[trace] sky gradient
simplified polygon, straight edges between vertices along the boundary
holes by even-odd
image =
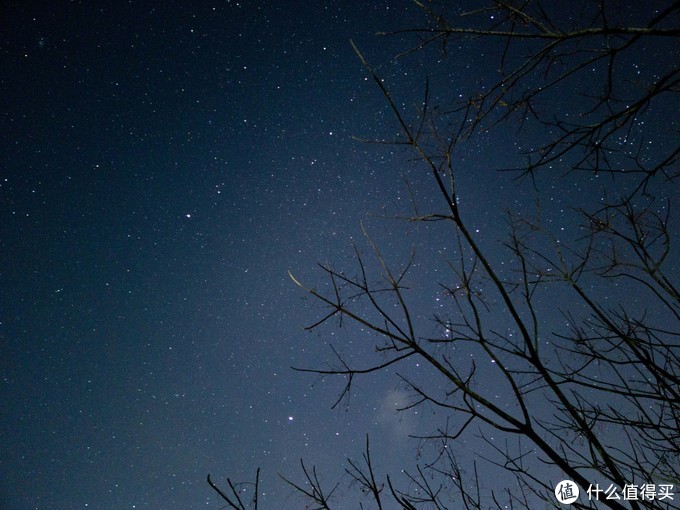
[[[405,47],[402,38],[377,37],[374,33],[416,25],[424,18],[409,1],[235,2],[13,2],[0,8],[2,32],[0,214],[0,403],[0,506],[6,510],[223,508],[204,478],[247,480],[261,467],[262,508],[305,508],[277,474],[298,475],[300,458],[319,465],[330,481],[341,475],[346,457],[360,457],[367,432],[374,438],[381,468],[395,471],[412,464],[418,446],[406,437],[431,417],[394,414],[394,407],[407,402],[407,393],[390,374],[359,382],[348,404],[329,410],[343,384],[292,371],[291,366],[323,366],[332,359],[328,346],[343,335],[342,352],[360,361],[363,350],[371,348],[356,326],[306,333],[303,327],[316,321],[323,310],[291,282],[288,271],[310,286],[323,284],[317,261],[352,266],[352,243],[363,245],[361,221],[396,264],[418,249],[414,280],[443,264],[441,254],[454,249],[445,229],[381,219],[408,210],[410,199],[404,180],[409,180],[418,203],[426,208],[436,198],[414,163],[393,148],[360,143],[354,138],[391,138],[397,131],[386,105],[350,47],[351,38],[383,77],[399,84],[399,104],[419,102],[424,89],[424,62],[416,58],[394,59]],[[503,154],[514,143],[509,133],[461,148],[461,206],[468,208],[468,220],[500,263],[506,256],[494,248],[503,234],[503,208],[520,207],[518,185],[500,180],[494,169],[507,162]],[[433,85],[454,84],[443,95],[467,94],[484,84],[496,64],[483,48],[471,53],[465,48],[447,69],[428,69]],[[566,203],[577,205],[591,177],[574,180],[545,205],[546,215],[558,222]],[[426,322],[438,305],[438,287],[434,283],[417,291],[415,306]],[[472,456],[476,449],[462,441],[460,454]],[[406,366],[405,373],[419,373],[419,366]],[[432,321],[430,334],[443,334]]]

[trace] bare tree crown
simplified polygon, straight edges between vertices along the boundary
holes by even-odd
[[[401,376],[413,399],[408,407],[431,406],[448,418],[434,430],[421,431],[416,438],[428,444],[433,455],[415,470],[398,476],[376,473],[367,439],[362,461],[348,461],[347,475],[365,496],[365,508],[515,508],[560,507],[554,496],[555,473],[561,473],[584,489],[597,483],[623,487],[632,483],[673,486],[680,492],[680,290],[678,283],[678,140],[680,2],[655,2],[626,9],[617,2],[571,2],[568,16],[562,2],[488,1],[471,11],[462,11],[454,5],[414,0],[423,13],[423,26],[381,35],[405,38],[410,44],[399,58],[457,59],[462,47],[485,44],[498,56],[496,79],[465,97],[449,99],[424,80],[424,97],[414,110],[404,109],[397,100],[399,84],[385,82],[359,47],[352,44],[359,59],[392,111],[400,135],[394,140],[377,140],[410,151],[440,204],[427,212],[415,207],[407,220],[434,223],[447,230],[456,257],[445,260],[449,273],[437,283],[448,306],[425,318],[415,314],[409,295],[416,283],[409,279],[414,258],[395,268],[365,228],[367,254],[356,248],[354,268],[319,265],[327,284],[320,291],[291,276],[293,282],[326,307],[326,313],[307,329],[318,330],[339,320],[356,322],[376,338],[375,357],[358,366],[334,351],[336,364],[329,369],[299,368],[295,370],[344,378],[346,384],[335,405],[350,393],[356,380],[416,358],[437,373],[438,385]],[[528,178],[540,199],[548,182],[567,182],[581,172],[608,177],[601,197],[572,210],[575,235],[566,238],[543,219],[540,204],[533,213],[507,211],[507,236],[501,241],[511,263],[499,267],[470,226],[461,200],[467,190],[459,187],[459,146],[483,134],[489,136],[511,127],[518,143],[501,178]],[[302,464],[303,482],[287,482],[318,509],[334,509],[335,488],[324,490],[315,469]],[[575,508],[677,509],[679,496],[673,498],[599,499],[574,503]],[[490,455],[463,469],[452,445],[471,433],[486,443]],[[483,462],[513,476],[515,486],[484,492],[476,471]],[[559,326],[547,321],[545,295],[559,296],[562,319]],[[209,482],[231,508],[246,510],[230,480],[231,497]],[[490,370],[452,351],[471,350],[490,363]],[[502,388],[492,390],[477,381],[491,370]],[[493,327],[499,314],[513,327],[503,332]],[[508,438],[504,445],[488,440],[493,434]],[[432,335],[432,319],[444,334]],[[617,299],[601,299],[608,288]],[[503,405],[494,395],[502,392]],[[549,465],[545,473],[535,467]]]

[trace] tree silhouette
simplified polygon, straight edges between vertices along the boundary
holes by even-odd
[[[416,358],[437,373],[438,383],[401,377],[414,399],[403,410],[427,405],[442,410],[446,420],[435,430],[418,435],[435,453],[402,480],[375,472],[367,439],[362,461],[350,461],[346,472],[374,508],[561,508],[554,495],[557,472],[594,493],[573,503],[574,508],[653,509],[677,508],[680,479],[680,292],[678,285],[678,225],[673,206],[677,206],[680,144],[676,126],[666,112],[679,112],[680,71],[677,58],[654,58],[677,43],[680,2],[655,2],[656,8],[597,1],[574,2],[565,14],[563,2],[517,1],[483,1],[483,6],[466,12],[432,2],[414,1],[423,11],[423,26],[383,35],[403,37],[412,42],[399,57],[455,61],[464,49],[482,45],[498,58],[495,80],[462,98],[447,99],[445,91],[433,91],[425,78],[423,100],[413,109],[404,108],[396,98],[399,84],[388,85],[353,43],[356,54],[392,111],[400,134],[396,139],[375,141],[408,150],[440,201],[425,213],[414,203],[408,221],[436,223],[447,230],[455,256],[446,259],[449,274],[438,276],[441,295],[449,305],[431,314],[443,335],[433,335],[408,300],[418,282],[409,280],[414,257],[396,268],[364,228],[369,255],[355,248],[355,268],[338,269],[329,264],[319,265],[327,283],[320,291],[291,276],[294,282],[328,309],[309,329],[325,328],[334,319],[357,322],[376,339],[375,357],[359,367],[334,351],[338,364],[328,369],[306,368],[296,370],[346,378],[337,403],[350,394],[355,380]],[[537,203],[532,213],[507,211],[507,237],[501,240],[510,262],[500,265],[471,225],[459,183],[461,146],[479,138],[510,132],[516,148],[498,177],[531,189]],[[550,200],[550,192],[584,175],[599,179],[597,193],[569,211],[572,227],[564,231],[547,219],[542,200]],[[288,482],[316,508],[332,509],[334,490],[323,490],[316,471],[302,464],[303,483]],[[475,431],[492,453],[463,469],[453,447],[460,438]],[[482,462],[508,472],[516,481],[511,489],[483,490],[476,470]],[[491,388],[478,382],[493,372],[499,387]],[[603,490],[609,485],[618,488],[619,499],[607,499]],[[495,329],[499,315],[512,326],[506,331]],[[547,320],[559,301],[561,322]],[[232,508],[246,509],[242,503],[220,494]],[[493,434],[508,439],[502,446],[490,439]],[[654,72],[637,74],[638,64]]]

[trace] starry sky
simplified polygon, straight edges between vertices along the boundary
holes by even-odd
[[[410,199],[405,179],[421,205],[436,199],[416,164],[392,147],[363,144],[354,138],[390,138],[397,132],[388,108],[351,48],[351,38],[386,80],[398,81],[403,106],[422,98],[426,60],[394,57],[405,48],[404,40],[374,34],[418,24],[424,16],[408,1],[171,1],[163,2],[9,2],[0,7],[1,110],[0,229],[0,504],[4,510],[83,508],[113,509],[218,508],[224,506],[204,480],[209,472],[215,480],[249,480],[260,466],[263,508],[304,508],[304,504],[278,479],[278,473],[298,475],[300,457],[321,467],[330,481],[341,474],[347,457],[359,457],[368,432],[374,438],[381,468],[398,470],[413,463],[416,446],[406,437],[430,418],[414,415],[396,416],[393,410],[408,398],[391,373],[358,382],[349,402],[330,410],[343,384],[292,371],[291,366],[326,366],[331,342],[354,360],[371,346],[351,325],[309,333],[302,328],[316,321],[323,310],[290,281],[288,270],[310,286],[323,281],[316,262],[353,263],[352,243],[362,244],[361,221],[396,263],[418,247],[415,275],[426,278],[442,251],[453,250],[447,231],[383,218],[408,210]],[[474,229],[491,248],[502,235],[501,208],[518,204],[518,184],[501,181],[490,169],[504,165],[511,134],[481,144],[463,148],[462,204]],[[447,84],[446,94],[467,94],[491,77],[494,56],[467,48],[445,68],[427,69],[434,83]],[[435,285],[420,288],[416,308],[426,318],[439,303]],[[567,199],[580,197],[587,182],[576,180],[550,205],[558,219]]]

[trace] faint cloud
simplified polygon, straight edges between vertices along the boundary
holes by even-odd
[[[413,410],[399,411],[410,404],[409,393],[403,390],[390,390],[381,401],[377,410],[376,422],[391,435],[396,439],[404,439],[415,432],[416,428],[416,416]]]

